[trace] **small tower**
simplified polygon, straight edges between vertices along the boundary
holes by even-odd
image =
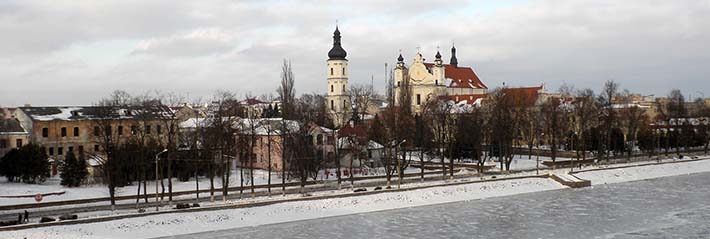
[[[452,45],[451,52],[450,65],[454,66],[452,67],[457,67],[458,62],[456,56],[456,49],[454,45]]]
[[[347,67],[348,61],[346,58],[347,54],[341,45],[341,35],[337,25],[333,37],[333,45],[331,49],[328,53],[327,68],[327,76],[328,86],[326,100],[327,108],[333,123],[337,128],[345,124],[351,115],[352,108],[350,98],[347,91],[348,77],[347,75],[348,71]]]
[[[401,88],[405,83],[406,76],[408,73],[407,68],[405,64],[404,59],[400,51],[399,57],[398,55],[396,66],[394,70],[394,83],[393,81],[394,97],[393,102],[395,105],[399,105],[399,100],[401,92]]]
[[[437,52],[435,56],[434,66],[432,68],[432,74],[434,75],[435,79],[435,80],[434,84],[438,86],[439,85],[443,85],[445,82],[445,70],[440,52],[437,49]]]

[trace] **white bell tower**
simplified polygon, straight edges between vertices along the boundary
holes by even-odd
[[[341,36],[337,25],[333,38],[333,48],[328,52],[327,69],[327,76],[328,86],[326,100],[327,108],[331,119],[334,125],[337,127],[343,126],[350,119],[352,110],[351,101],[348,92],[348,61],[346,58],[347,52],[341,47]]]

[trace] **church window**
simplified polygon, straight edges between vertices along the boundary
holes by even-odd
[[[333,68],[330,68],[330,74],[332,77],[333,73]]]
[[[342,71],[343,75],[346,75],[346,71],[345,68],[342,68]]]
[[[330,103],[331,103],[331,110],[334,110],[334,102],[332,99]]]
[[[400,86],[400,82],[398,80],[397,85],[398,88]]]
[[[345,86],[343,83],[342,88],[342,92],[345,93]]]
[[[418,94],[416,96],[416,103],[417,105],[421,105],[421,96],[422,95]]]
[[[346,109],[346,100],[343,100],[343,109]]]
[[[331,92],[334,92],[334,88],[332,84],[331,86],[330,89],[331,87]]]
[[[438,80],[435,80],[435,85],[438,85]]]

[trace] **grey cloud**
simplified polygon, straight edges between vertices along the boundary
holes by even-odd
[[[187,34],[158,39],[152,39],[141,42],[131,54],[149,54],[170,57],[196,57],[208,55],[229,53],[236,43],[229,34],[219,29],[198,29]]]
[[[472,12],[467,9],[489,1],[373,1],[299,1],[137,2],[108,2],[61,5],[50,2],[12,2],[0,5],[0,31],[9,35],[0,39],[0,82],[6,85],[11,82],[13,91],[0,86],[0,105],[15,105],[24,103],[47,104],[83,102],[89,104],[114,89],[125,89],[135,92],[156,89],[190,94],[192,98],[209,97],[215,89],[225,89],[254,94],[273,93],[278,85],[281,59],[292,60],[297,79],[296,86],[299,93],[324,92],[326,55],[331,45],[334,22],[338,18],[351,69],[351,83],[369,83],[373,75],[376,88],[384,90],[384,62],[392,66],[400,48],[409,63],[418,46],[426,58],[433,58],[437,45],[447,60],[452,40],[456,42],[460,65],[472,66],[487,85],[494,87],[503,83],[517,86],[536,85],[543,81],[553,90],[564,82],[571,83],[579,88],[590,87],[598,90],[607,79],[615,79],[625,88],[642,93],[664,95],[674,86],[697,96],[696,91],[710,91],[710,85],[703,83],[710,73],[710,54],[705,42],[710,41],[710,3],[706,1],[643,1],[639,0],[619,1],[548,1],[514,2],[490,12]],[[61,50],[88,42],[102,42],[129,38],[138,44],[119,55],[107,55],[105,61],[83,61],[63,54]],[[20,83],[29,79],[36,85],[63,84],[54,94]],[[199,36],[210,29],[216,29],[219,37]]]

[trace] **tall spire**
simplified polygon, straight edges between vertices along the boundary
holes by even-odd
[[[456,56],[456,49],[454,45],[452,43],[451,54],[450,65],[457,67],[458,62]]]
[[[347,55],[346,51],[342,48],[341,43],[341,35],[338,27],[336,24],[336,28],[334,32],[333,39],[333,45],[332,49],[328,52],[329,59],[332,60],[345,60],[346,55]]]

